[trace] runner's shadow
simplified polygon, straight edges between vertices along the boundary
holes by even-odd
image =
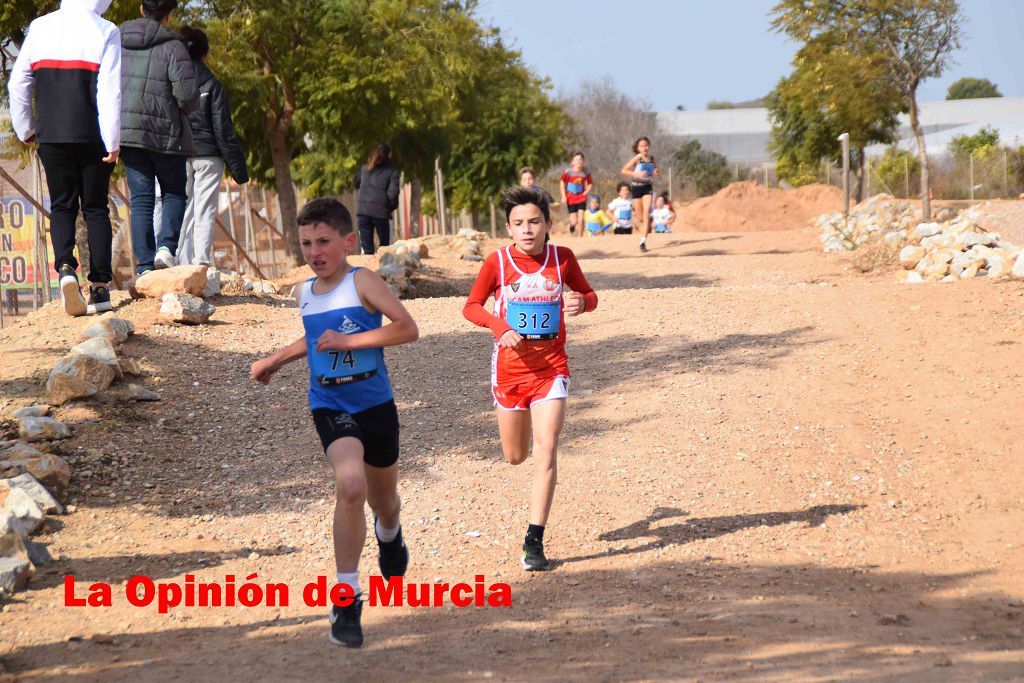
[[[821,526],[829,516],[846,514],[865,507],[864,505],[840,504],[817,506],[801,511],[744,514],[705,518],[692,518],[684,522],[665,526],[653,526],[657,522],[667,519],[683,517],[689,514],[677,508],[657,507],[647,518],[622,528],[605,532],[599,536],[599,540],[609,542],[654,537],[651,541],[637,547],[612,548],[602,553],[567,558],[557,563],[565,564],[604,557],[636,554],[672,545],[680,545],[703,539],[714,538],[755,527],[771,527],[803,522],[812,527]]]

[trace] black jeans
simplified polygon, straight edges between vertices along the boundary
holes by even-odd
[[[44,169],[51,203],[51,242],[54,254],[54,267],[56,271],[66,264],[77,270],[79,264],[74,254],[77,215],[80,207],[87,227],[89,251],[89,280],[94,283],[109,283],[112,278],[111,254],[112,232],[108,204],[109,181],[115,164],[104,163],[102,159],[107,153],[101,143],[39,143],[38,153]]]
[[[362,251],[367,254],[375,254],[374,237],[375,231],[381,247],[390,245],[390,221],[386,218],[381,218],[364,215],[357,215],[357,221]]]

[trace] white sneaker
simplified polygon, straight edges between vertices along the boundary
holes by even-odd
[[[155,269],[173,268],[176,265],[174,256],[171,253],[166,247],[162,247],[157,250],[154,259],[154,265]]]
[[[75,317],[85,315],[87,311],[87,303],[82,294],[78,279],[73,269],[66,265],[61,267],[60,272],[59,287],[64,308],[67,314]]]

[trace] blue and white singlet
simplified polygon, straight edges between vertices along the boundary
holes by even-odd
[[[317,339],[327,330],[334,330],[344,334],[354,334],[380,328],[382,324],[382,314],[369,312],[362,304],[356,288],[355,273],[361,268],[353,267],[333,290],[324,294],[315,294],[312,289],[315,277],[303,283],[300,298],[300,310],[304,327],[310,373],[309,401],[311,410],[321,408],[344,411],[350,414],[357,413],[387,402],[394,397],[381,348],[316,352]]]

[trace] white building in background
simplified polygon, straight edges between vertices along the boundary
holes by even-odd
[[[673,111],[656,113],[661,134],[679,138],[696,138],[705,147],[725,155],[731,163],[751,166],[774,162],[769,150],[771,130],[768,110],[762,108],[697,111]],[[956,134],[971,134],[987,124],[999,129],[1002,143],[1013,145],[1024,144],[1024,97],[993,98],[924,102],[920,103],[922,124],[926,135],[926,144],[931,154],[942,155],[949,140]],[[912,150],[916,149],[908,116],[904,115],[900,117],[900,146]],[[868,149],[870,155],[883,153],[884,146]],[[1014,144],[1015,134],[1020,142]]]

